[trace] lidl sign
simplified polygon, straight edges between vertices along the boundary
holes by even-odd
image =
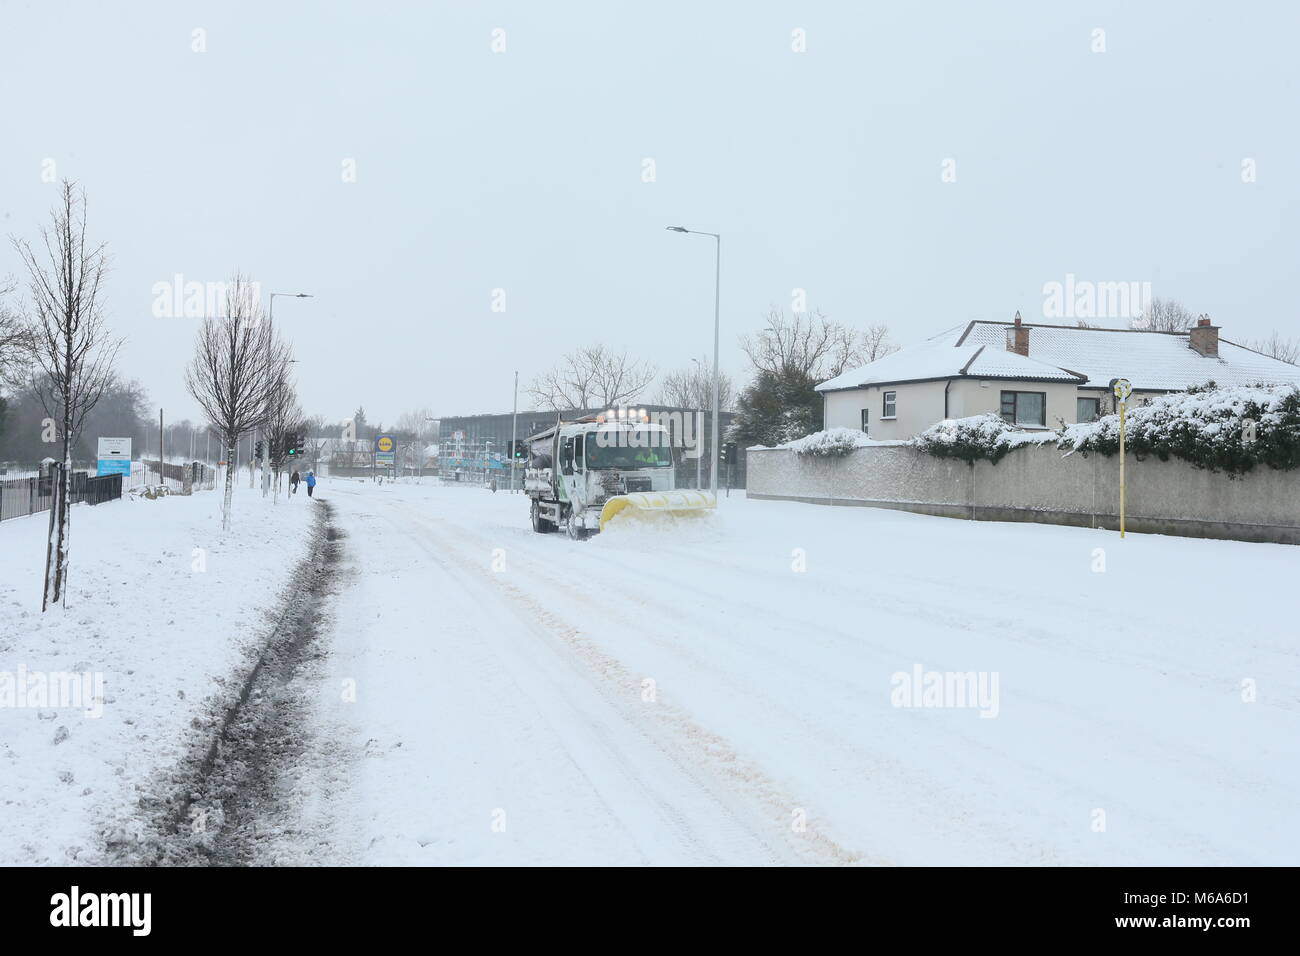
[[[374,442],[374,449],[377,453],[390,454],[395,450],[395,440],[393,436],[385,434],[376,436]]]

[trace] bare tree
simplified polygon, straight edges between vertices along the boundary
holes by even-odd
[[[888,326],[882,323],[878,323],[867,327],[865,331],[859,334],[859,351],[864,365],[899,350],[899,346],[890,339]]]
[[[1275,329],[1268,338],[1249,342],[1248,347],[1271,357],[1290,364],[1300,364],[1300,339],[1284,338]]]
[[[52,213],[52,227],[42,230],[43,252],[36,251],[26,242],[14,239],[14,245],[26,268],[35,316],[31,327],[30,354],[51,387],[41,391],[48,416],[57,422],[63,451],[62,492],[57,497],[52,521],[57,528],[52,544],[54,560],[47,562],[43,610],[63,596],[69,556],[69,537],[72,451],[87,414],[92,410],[112,378],[114,361],[122,340],[110,337],[104,324],[99,294],[108,267],[104,244],[89,245],[86,236],[86,204],[84,194],[66,179],[61,185],[60,201]]]
[[[28,377],[31,365],[33,340],[31,326],[26,322],[16,306],[11,305],[9,300],[16,287],[16,282],[0,283],[0,391],[17,388],[23,384]]]
[[[288,459],[288,441],[302,417],[302,410],[290,377],[291,351],[287,344],[275,337],[271,344],[270,371],[272,381],[263,431],[267,443],[266,454],[273,476],[273,502],[278,502],[281,475]]]
[[[319,467],[320,457],[328,445],[328,439],[325,434],[326,424],[325,417],[318,415],[303,417],[298,427],[304,439],[304,460],[311,463],[312,467]]]
[[[237,274],[226,286],[226,315],[205,318],[198,334],[194,356],[185,372],[186,388],[203,410],[212,426],[221,436],[227,462],[222,524],[224,531],[230,528],[236,444],[243,435],[264,424],[271,396],[276,385],[274,343],[269,323],[262,322],[262,311],[253,285],[246,277]]]
[[[712,365],[710,360],[703,358],[692,362],[690,366],[668,373],[661,380],[657,394],[657,403],[676,407],[694,409],[712,409]],[[719,375],[719,407],[721,411],[729,411],[733,407],[735,390],[731,378],[724,373]]]
[[[741,336],[741,346],[756,370],[781,379],[793,375],[821,380],[833,378],[847,369],[871,361],[861,335],[848,327],[828,319],[819,311],[795,314],[788,319],[781,309],[772,308],[767,315],[767,327],[752,336]],[[886,332],[877,336],[872,346],[877,357],[889,347]]]
[[[1130,323],[1131,328],[1152,331],[1175,332],[1186,331],[1196,324],[1197,316],[1176,300],[1164,298],[1154,297],[1150,301],[1146,309]]]
[[[543,408],[554,410],[583,409],[614,406],[635,401],[654,379],[657,371],[653,365],[630,358],[626,351],[616,354],[599,343],[570,352],[552,369],[536,377],[527,388],[528,394]]]

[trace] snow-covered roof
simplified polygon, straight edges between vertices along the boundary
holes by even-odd
[[[1084,378],[1069,371],[1007,351],[1001,346],[991,348],[981,343],[955,346],[948,342],[932,341],[892,353],[864,366],[846,372],[817,386],[817,391],[831,391],[875,384],[887,384],[961,377],[996,378],[1038,381],[1082,382]]]
[[[1112,378],[1127,377],[1135,389],[1180,390],[1212,380],[1221,385],[1300,384],[1300,367],[1277,360],[1220,338],[1217,357],[1204,356],[1189,346],[1189,334],[1131,330],[1029,324],[1029,355],[1038,361],[1087,375],[1086,387],[1107,387]],[[1005,352],[1009,322],[973,321],[953,341],[963,347],[978,345]]]

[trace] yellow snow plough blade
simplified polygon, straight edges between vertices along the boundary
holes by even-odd
[[[659,492],[641,492],[612,497],[604,504],[600,517],[600,527],[602,531],[613,518],[621,514],[638,517],[664,514],[683,515],[703,514],[716,508],[716,498],[712,493],[695,490],[678,490]]]

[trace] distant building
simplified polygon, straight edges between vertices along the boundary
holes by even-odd
[[[507,455],[512,433],[513,413],[461,416],[444,416],[439,419],[438,434],[439,470],[445,474],[461,472],[482,474],[486,460],[488,470],[508,470]],[[516,437],[521,441],[554,424],[558,417],[566,421],[605,413],[608,409],[603,407],[559,412],[530,410],[518,412]],[[636,409],[643,409],[653,417],[667,413],[674,421],[691,423],[685,426],[693,437],[696,430],[695,420],[698,410],[662,405],[636,403]],[[695,487],[697,473],[696,459],[684,457],[680,446],[677,451],[678,487]],[[707,484],[709,475],[711,414],[706,410],[703,416],[703,480]],[[724,412],[719,415],[720,433],[725,433],[734,413]],[[734,486],[741,487],[743,471],[738,469]]]

